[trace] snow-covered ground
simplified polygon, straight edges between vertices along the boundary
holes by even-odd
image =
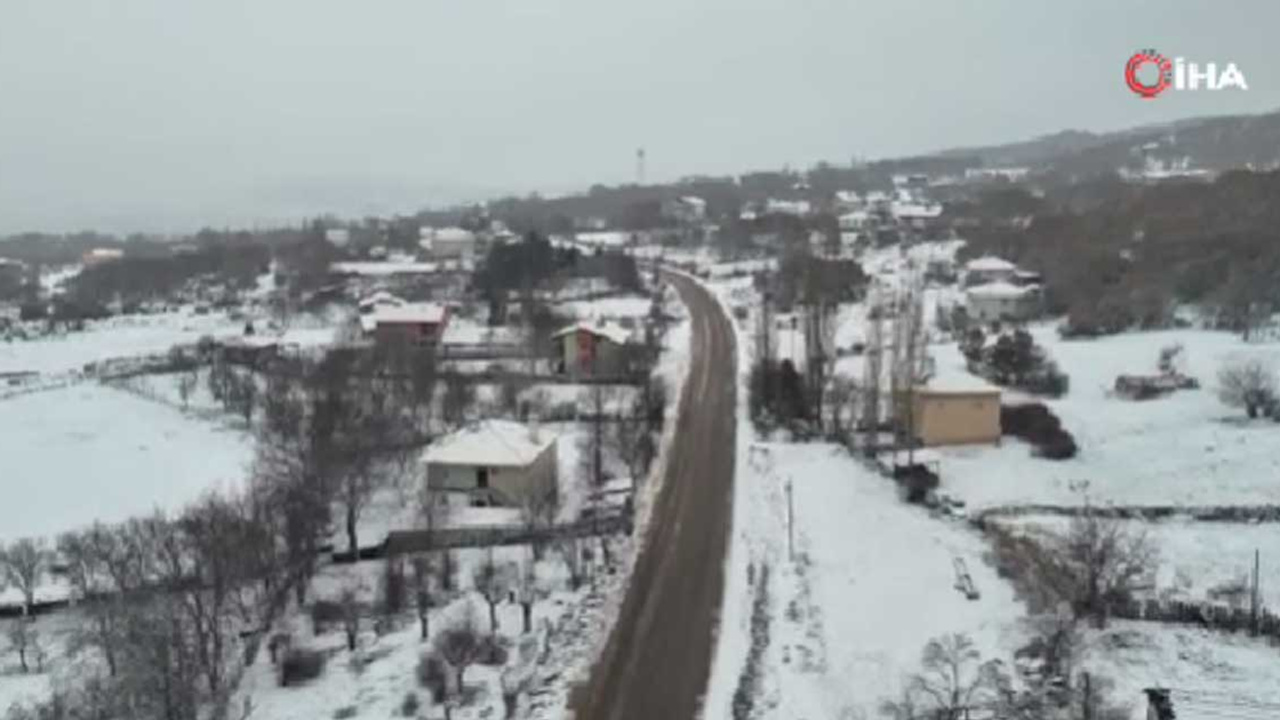
[[[9,500],[0,504],[0,541],[29,536],[49,536],[98,521],[118,521],[157,509],[178,509],[208,490],[239,485],[251,458],[251,438],[235,427],[193,419],[176,410],[109,387],[87,384],[4,400],[0,406],[0,438],[4,438],[3,476]]]
[[[201,337],[227,338],[243,335],[246,323],[244,319],[232,319],[225,313],[218,312],[198,315],[188,310],[160,314],[121,316],[87,323],[83,331],[45,335],[26,340],[0,341],[0,372],[34,371],[45,374],[56,374],[82,370],[86,364],[117,358],[163,353],[175,345],[196,343]],[[309,347],[331,343],[337,326],[335,319],[300,316],[282,333],[270,336],[282,343]],[[255,325],[265,337],[265,318],[256,318]]]
[[[1177,718],[1188,720],[1270,720],[1280,716],[1280,683],[1276,682],[1277,650],[1266,643],[1243,635],[1232,635],[1193,628],[1134,622],[1113,622],[1106,631],[1089,631],[1083,665],[1096,676],[1112,683],[1112,698],[1130,711],[1132,718],[1145,718],[1147,704],[1143,688],[1162,687],[1171,689]]]
[[[753,718],[873,718],[881,701],[896,698],[907,674],[918,670],[921,650],[930,639],[949,632],[968,632],[987,655],[1007,656],[1021,635],[1018,622],[1024,612],[1009,586],[983,562],[984,541],[965,525],[937,520],[900,500],[895,486],[834,445],[757,443],[746,410],[745,380],[752,354],[751,318],[738,323],[740,386],[733,534],[726,570],[726,586],[717,649],[703,715],[708,720],[731,719],[734,695],[747,673],[760,675]],[[768,648],[751,661],[753,604],[767,565]],[[749,282],[714,283],[723,305],[739,305],[749,301]],[[982,597],[971,601],[956,589],[956,558],[962,560]],[[789,548],[787,516],[791,512],[794,549]]]
[[[244,322],[230,320],[223,312],[198,315],[183,312],[153,315],[124,316],[88,323],[84,331],[44,336],[28,340],[0,341],[0,371],[32,371],[51,374],[80,370],[87,364],[108,359],[165,352],[175,344],[193,343],[206,334],[216,337],[240,335],[244,329]]]
[[[1211,598],[1212,591],[1224,591],[1233,586],[1247,588],[1254,567],[1255,551],[1260,551],[1260,595],[1264,606],[1280,610],[1280,558],[1274,550],[1280,549],[1280,523],[1240,523],[1197,521],[1188,517],[1158,521],[1120,520],[1126,533],[1144,536],[1157,554],[1152,595],[1162,598],[1186,601],[1214,601],[1224,604],[1249,602],[1247,592],[1233,599],[1223,596]],[[1062,516],[1026,515],[998,520],[1002,525],[1030,533],[1033,537],[1042,534],[1060,537],[1068,534],[1071,520]]]
[[[1197,329],[1125,334],[1093,340],[1060,341],[1053,326],[1044,323],[1030,329],[1035,338],[1070,377],[1070,392],[1061,399],[1044,401],[1074,436],[1081,452],[1074,459],[1054,463],[1032,457],[1026,444],[1009,439],[999,447],[942,448],[942,485],[977,506],[1030,503],[1081,504],[1073,485],[1085,480],[1093,502],[1121,504],[1218,505],[1280,503],[1280,427],[1269,421],[1246,421],[1241,410],[1222,405],[1216,393],[1217,371],[1225,359],[1237,355],[1261,355],[1280,361],[1280,344],[1246,344],[1236,335]],[[1187,373],[1200,379],[1202,389],[1177,392],[1163,398],[1141,402],[1121,400],[1110,393],[1117,375],[1124,373],[1155,373],[1159,349],[1177,343],[1183,344]],[[964,373],[962,358],[955,343],[930,347],[940,372]]]
[[[941,521],[900,500],[895,484],[858,462],[839,446],[815,444],[758,444],[752,446],[747,467],[739,469],[740,501],[749,505],[747,522],[735,528],[735,541],[748,548],[758,579],[761,567],[769,566],[770,643],[763,662],[765,674],[757,704],[760,718],[873,717],[880,703],[898,697],[907,675],[919,671],[921,650],[930,639],[951,633],[968,633],[986,657],[1009,657],[1024,636],[1018,620],[1026,613],[1011,589],[983,560],[985,542],[963,523]],[[956,559],[963,562],[981,596],[972,601],[956,588]],[[790,484],[794,509],[794,557],[788,556],[786,485]],[[707,718],[731,718],[724,706],[708,704]],[[747,627],[726,628],[725,632],[750,631],[749,614],[739,613]],[[728,597],[728,604],[741,604],[741,597]]]

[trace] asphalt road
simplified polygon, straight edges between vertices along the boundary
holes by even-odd
[[[678,423],[668,459],[666,473],[618,620],[586,686],[576,695],[575,720],[694,720],[708,681],[714,646],[713,633],[721,608],[725,556],[730,532],[735,451],[736,353],[733,328],[712,297],[696,283],[676,275],[667,275],[690,310],[692,322],[691,356]]]

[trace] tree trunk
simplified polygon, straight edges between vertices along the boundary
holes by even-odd
[[[419,614],[421,634],[421,640],[425,641],[429,639],[429,620],[427,611],[423,610]]]
[[[489,613],[491,624],[491,634],[496,635],[498,627],[498,623],[496,611],[497,603],[496,601],[488,601],[489,609]]]
[[[532,616],[533,604],[531,601],[527,601],[522,604],[523,608],[523,631],[526,635],[532,631]]]
[[[357,534],[357,515],[355,505],[349,502],[346,509],[346,530],[349,546],[353,561],[359,559],[359,550]]]

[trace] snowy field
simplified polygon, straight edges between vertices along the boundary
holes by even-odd
[[[735,524],[735,544],[748,549],[757,583],[761,567],[769,565],[770,642],[762,663],[765,674],[757,704],[759,718],[829,718],[874,717],[880,702],[897,697],[908,674],[918,671],[921,649],[931,638],[954,632],[968,633],[987,657],[1009,657],[1023,635],[1018,621],[1025,613],[1010,587],[983,561],[984,541],[964,524],[940,521],[900,500],[894,484],[861,465],[836,445],[756,444],[749,452],[748,466],[738,471],[739,501],[747,505],[745,523]],[[727,633],[750,633],[749,593],[726,597]],[[981,596],[971,601],[956,588],[956,559],[962,560]],[[794,507],[794,559],[787,557],[786,484],[792,487]],[[708,704],[707,718],[731,718],[724,704]],[[713,685],[713,702],[723,701]]]
[[[1046,324],[1031,328],[1033,336],[1070,377],[1070,392],[1062,399],[1045,401],[1076,439],[1081,452],[1072,460],[1052,462],[1031,457],[1029,447],[1010,438],[999,447],[942,448],[942,480],[944,487],[979,507],[1023,503],[1081,504],[1072,484],[1086,481],[1093,502],[1123,504],[1223,505],[1280,503],[1280,427],[1270,421],[1246,421],[1242,410],[1222,405],[1215,392],[1217,371],[1225,359],[1237,355],[1264,356],[1280,362],[1280,344],[1247,344],[1232,334],[1197,330],[1180,330],[1126,334],[1094,340],[1060,341],[1053,326]],[[1198,378],[1203,387],[1144,402],[1127,401],[1111,395],[1114,380],[1120,373],[1155,373],[1159,349],[1176,343],[1185,346],[1186,373]],[[964,373],[963,361],[955,344],[931,346],[940,372]]]
[[[84,331],[53,335],[22,341],[0,342],[0,371],[33,371],[52,374],[80,370],[87,364],[108,359],[165,352],[175,344],[194,343],[205,334],[217,337],[240,335],[244,330],[244,321],[231,321],[225,314],[195,315],[181,312],[153,315],[124,316],[88,323]]]
[[[1112,682],[1113,698],[1129,710],[1132,718],[1145,718],[1147,702],[1142,689],[1155,686],[1170,688],[1178,718],[1188,720],[1272,720],[1280,716],[1280,683],[1276,682],[1277,649],[1248,636],[1217,633],[1200,629],[1135,622],[1113,622],[1106,631],[1089,631],[1083,665],[1093,673]]]
[[[86,364],[111,359],[168,352],[173,345],[194,343],[204,336],[223,338],[239,336],[244,332],[245,320],[233,320],[224,313],[197,314],[185,310],[163,314],[122,316],[87,323],[84,331],[43,336],[27,340],[0,341],[0,372],[33,371],[50,375],[82,370]],[[324,318],[298,317],[278,338],[279,342],[307,347],[329,344],[333,339],[337,322]],[[255,326],[265,328],[265,318],[256,318]]]
[[[119,521],[157,509],[177,510],[207,490],[239,485],[252,454],[251,439],[237,428],[193,419],[172,408],[108,387],[89,384],[18,397],[0,403],[0,437],[4,438],[3,478],[11,500],[0,505],[0,541],[29,536],[49,536],[98,521]]]

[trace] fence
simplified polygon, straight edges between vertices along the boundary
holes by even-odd
[[[1253,615],[1248,608],[1208,602],[1165,601],[1153,599],[1146,599],[1115,604],[1109,608],[1111,617],[1120,619],[1178,624],[1195,625],[1212,630],[1231,633],[1243,631],[1248,632],[1254,627]],[[1258,636],[1269,638],[1274,643],[1280,644],[1280,616],[1261,608],[1257,617]]]
[[[392,531],[379,549],[361,550],[360,559],[455,548],[534,544],[573,538],[589,537],[617,533],[631,533],[633,526],[633,515],[628,509],[619,512],[562,524],[538,527],[516,525],[486,526],[424,530]],[[348,553],[333,555],[335,562],[353,562]]]
[[[1030,515],[1046,515],[1062,517],[1096,516],[1130,520],[1160,520],[1172,518],[1186,518],[1203,522],[1230,522],[1235,523],[1280,522],[1280,505],[1220,506],[1068,506],[1046,505],[1017,505],[997,507],[985,510],[975,516],[972,522],[980,528],[985,528],[989,519],[1011,518]]]

